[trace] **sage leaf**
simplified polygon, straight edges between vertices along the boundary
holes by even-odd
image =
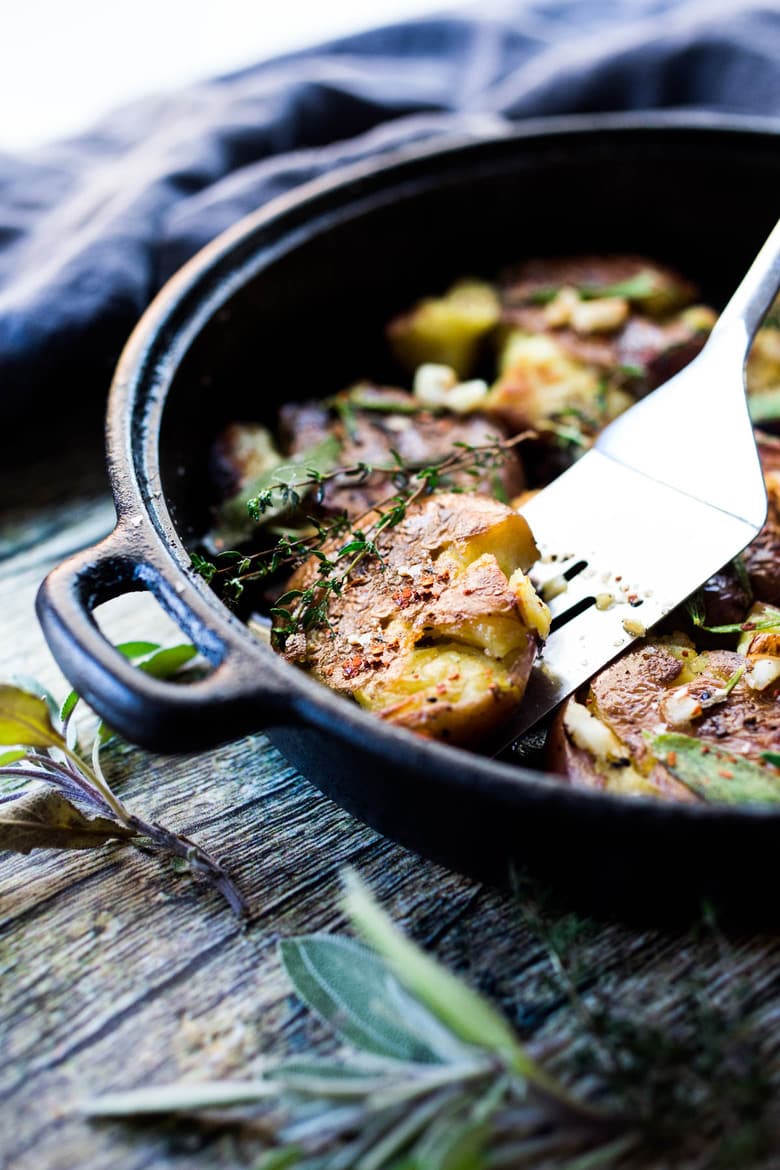
[[[425,1005],[457,1036],[468,1043],[499,1053],[515,1072],[547,1087],[552,1088],[542,1070],[528,1055],[509,1025],[485,999],[407,939],[380,907],[354,873],[348,871],[345,877],[345,909],[350,919],[371,945],[384,958],[403,986]]]
[[[3,804],[0,808],[0,851],[27,853],[36,848],[82,849],[100,846],[112,839],[124,839],[134,837],[134,832],[104,817],[88,817],[57,791],[37,785],[20,794],[18,799]]]
[[[253,1170],[289,1170],[299,1164],[302,1155],[300,1150],[292,1148],[267,1151],[261,1158]]]
[[[181,644],[157,650],[149,657],[139,663],[139,669],[155,678],[164,679],[170,678],[174,675],[187,663],[197,656],[198,652],[197,648],[191,644]]]
[[[180,1083],[103,1094],[87,1100],[81,1107],[83,1114],[92,1117],[112,1117],[189,1112],[204,1109],[255,1103],[279,1094],[277,1088],[263,1080],[243,1081],[225,1081],[216,1082]]]
[[[282,940],[280,952],[285,969],[299,996],[342,1038],[362,1050],[399,1060],[438,1063],[440,1057],[412,1031],[408,1029],[399,1010],[398,995],[404,994],[389,968],[375,953],[353,940],[323,935],[312,935]]]
[[[53,726],[48,705],[46,700],[10,684],[0,684],[0,745],[21,746],[44,748],[56,747],[60,748],[66,745],[63,737]]]
[[[361,1098],[387,1087],[393,1075],[392,1065],[378,1064],[371,1068],[354,1064],[313,1057],[308,1059],[301,1058],[284,1061],[268,1070],[266,1075],[268,1079],[277,1083],[282,1089],[302,1094],[334,1099]]]
[[[252,480],[236,494],[225,501],[218,510],[216,527],[209,535],[206,542],[207,548],[220,550],[246,540],[256,530],[258,521],[253,518],[249,510],[251,503],[264,493],[272,492],[271,505],[264,508],[259,523],[265,523],[277,518],[289,509],[291,501],[287,493],[307,485],[312,478],[312,474],[326,474],[336,466],[342,448],[335,436],[328,436],[317,444],[273,466]]]
[[[651,750],[676,778],[693,792],[708,801],[730,804],[759,803],[780,803],[780,776],[754,762],[713,747],[696,738],[677,733],[667,733],[654,737],[650,742]]]

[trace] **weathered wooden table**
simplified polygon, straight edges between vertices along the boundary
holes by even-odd
[[[113,781],[132,808],[191,835],[223,860],[253,907],[250,925],[242,928],[219,897],[160,860],[115,844],[88,852],[0,856],[0,1165],[11,1170],[135,1170],[142,1167],[218,1168],[251,1166],[259,1153],[248,1135],[213,1128],[92,1124],[78,1117],[79,1102],[89,1093],[179,1078],[202,1079],[246,1074],[264,1053],[295,1050],[322,1040],[322,1032],[291,995],[275,951],[280,936],[341,926],[336,900],[342,866],[354,866],[411,934],[489,993],[526,1034],[567,1045],[582,1025],[555,981],[556,958],[549,940],[566,936],[571,920],[549,917],[552,933],[531,926],[516,900],[419,859],[356,822],[297,775],[259,734],[208,754],[168,759],[121,747],[108,758]],[[113,519],[94,414],[91,426],[73,419],[53,436],[7,434],[0,490],[3,514],[0,535],[0,679],[24,672],[63,694],[65,686],[46,649],[32,609],[37,585],[52,564],[109,530]],[[762,1072],[773,1072],[780,1005],[777,941],[771,936],[726,937],[705,928],[679,935],[599,923],[582,932],[572,976],[579,987],[643,1021],[660,1023],[663,1033],[685,1024],[692,991],[717,1005],[738,985],[753,1036],[761,1037]],[[113,607],[106,628],[114,638],[176,638],[166,619],[134,598]],[[733,1165],[780,1166],[780,1147],[771,1140],[766,1152]],[[685,1162],[666,1154],[657,1165],[716,1165],[709,1147]]]

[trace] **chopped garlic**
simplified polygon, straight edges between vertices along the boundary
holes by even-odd
[[[674,727],[685,726],[703,714],[703,710],[701,702],[693,697],[687,690],[678,688],[668,695],[661,704],[661,715],[667,724]]]
[[[596,594],[595,601],[596,608],[601,611],[607,610],[613,606],[615,602],[614,594],[607,592]]]
[[[450,366],[433,363],[425,363],[418,367],[414,377],[413,390],[414,396],[424,405],[434,409],[444,408],[453,412],[465,414],[478,408],[488,392],[487,382],[479,378],[459,383],[455,372]]]
[[[548,602],[565,592],[568,588],[568,581],[561,573],[548,581],[543,585],[540,591],[544,601]]]
[[[558,291],[554,299],[545,306],[544,313],[545,322],[549,327],[556,328],[565,326],[569,324],[573,310],[581,302],[577,289],[567,286]]]
[[[571,312],[570,322],[576,332],[581,333],[609,332],[617,329],[627,321],[629,310],[629,306],[626,299],[618,297],[606,297],[587,301],[579,301]]]
[[[646,632],[646,627],[640,622],[634,619],[628,618],[623,620],[622,625],[626,633],[633,637],[643,637]]]
[[[582,704],[573,699],[566,705],[563,720],[565,729],[576,746],[589,752],[598,759],[610,762],[623,762],[629,759],[629,752],[607,725],[597,718]]]
[[[761,658],[752,661],[749,665],[744,676],[747,684],[754,690],[763,691],[780,677],[780,658]]]
[[[450,366],[433,363],[424,363],[417,368],[413,382],[413,394],[426,405],[440,405],[447,391],[455,387],[458,381],[456,373]]]

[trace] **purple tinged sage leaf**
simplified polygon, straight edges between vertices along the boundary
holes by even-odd
[[[7,684],[0,684],[0,745],[21,746],[44,748],[56,747],[61,748],[65,746],[65,739],[54,727],[46,700],[20,688]]]
[[[135,832],[103,817],[88,817],[56,790],[36,785],[20,794],[18,799],[4,803],[0,809],[0,851],[27,853],[37,848],[80,849],[100,846],[113,839],[127,839],[136,836]]]

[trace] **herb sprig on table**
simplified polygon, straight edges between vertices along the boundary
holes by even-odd
[[[316,504],[321,504],[326,485],[338,479],[359,486],[377,478],[386,480],[393,490],[364,513],[352,518],[342,512],[330,517],[306,516],[306,535],[281,534],[274,545],[251,554],[227,549],[210,560],[197,553],[191,557],[193,568],[216,589],[225,602],[236,603],[249,582],[262,582],[284,568],[290,572],[312,556],[318,560],[317,582],[306,589],[284,591],[270,611],[274,620],[273,639],[279,649],[293,633],[327,624],[329,598],[339,595],[360,563],[368,557],[382,559],[377,540],[381,533],[398,525],[414,503],[438,490],[458,490],[451,477],[458,472],[477,479],[486,471],[499,469],[517,445],[530,437],[527,431],[507,440],[498,439],[478,446],[455,442],[452,453],[423,466],[406,463],[397,452],[391,452],[392,464],[372,465],[361,462],[324,471],[301,462],[287,467],[283,478],[268,477],[262,489],[242,501],[251,518],[259,525],[267,515],[277,516],[280,509],[295,510],[309,497]]]
[[[44,687],[30,683],[27,688],[0,683],[0,745],[9,749],[0,756],[0,851],[27,853],[36,848],[75,849],[95,848],[114,840],[184,861],[192,873],[217,889],[238,916],[248,913],[245,900],[220,863],[189,838],[132,812],[110,786],[102,767],[101,750],[112,734],[101,722],[87,751],[79,745],[74,715],[80,696],[73,690],[59,706]],[[150,642],[128,642],[116,648],[146,673],[159,677],[171,677],[196,656],[196,648],[190,644],[165,648]]]
[[[603,927],[571,913],[562,914],[534,882],[517,884],[517,910],[549,959],[545,984],[568,1021],[547,1038],[539,1037],[532,1051],[497,1008],[404,937],[355,876],[347,874],[344,909],[364,943],[343,936],[315,934],[282,941],[280,959],[297,994],[343,1045],[333,1056],[302,1055],[264,1063],[253,1079],[169,1084],[106,1094],[85,1102],[87,1116],[135,1119],[179,1115],[191,1129],[194,1118],[255,1129],[266,1151],[253,1170],[591,1170],[640,1165],[745,1168],[772,1148],[774,1094],[766,1063],[766,1031],[753,1018],[750,986],[737,976],[713,988],[713,955],[727,963],[730,949],[707,906],[699,926],[683,940],[694,956],[710,952],[706,973],[697,971],[647,998],[634,955],[603,951]]]
[[[347,914],[368,945],[337,936],[311,935],[283,941],[280,948],[282,962],[298,994],[346,1046],[335,1058],[298,1057],[267,1064],[260,1077],[246,1081],[180,1084],[108,1094],[85,1103],[85,1112],[92,1117],[185,1113],[239,1106],[261,1107],[272,1147],[257,1169],[297,1167],[301,1170],[483,1170],[537,1165],[538,1154],[566,1156],[570,1170],[609,1166],[640,1139],[629,1118],[604,1112],[573,1096],[532,1057],[507,1021],[482,997],[403,936],[354,875],[347,875],[345,904]]]

